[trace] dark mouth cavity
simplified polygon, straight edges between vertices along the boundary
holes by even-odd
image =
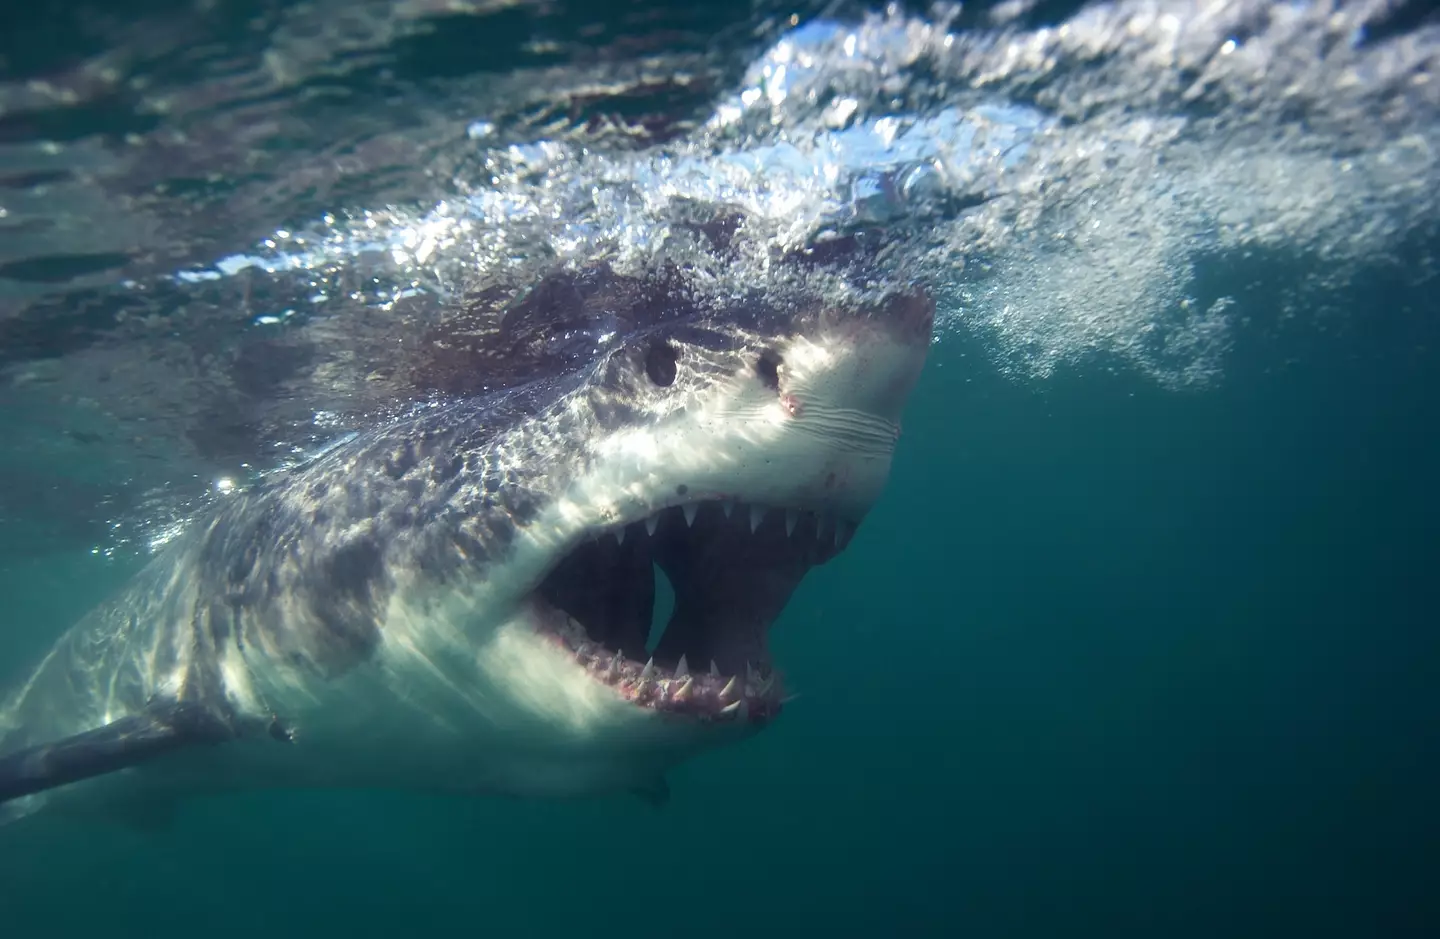
[[[704,501],[666,509],[646,520],[607,532],[572,551],[544,580],[537,591],[544,601],[568,614],[567,625],[552,634],[588,671],[637,704],[707,719],[761,719],[777,714],[784,697],[768,651],[768,630],[808,570],[841,552],[853,532],[853,524],[812,513],[717,501]],[[655,607],[657,566],[674,589],[674,609],[654,650],[646,649]]]

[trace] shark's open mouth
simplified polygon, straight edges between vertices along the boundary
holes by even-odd
[[[784,695],[768,651],[767,630],[811,566],[826,562],[844,548],[855,528],[850,522],[812,513],[719,501],[704,501],[671,508],[587,542],[567,556],[539,586],[539,599],[569,615],[564,626],[547,633],[591,674],[637,705],[714,720],[762,720],[778,714]],[[674,610],[653,653],[646,648],[656,597],[655,567],[663,571],[676,593]]]

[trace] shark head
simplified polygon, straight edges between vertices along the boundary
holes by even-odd
[[[899,435],[902,410],[924,364],[933,326],[933,302],[906,292],[847,310],[814,302],[664,320],[626,334],[544,406],[467,459],[466,517],[482,527],[504,516],[504,554],[490,573],[484,599],[476,601],[479,661],[489,696],[504,695],[525,726],[558,728],[555,749],[600,750],[660,769],[690,752],[754,732],[779,715],[787,694],[780,666],[772,658],[767,634],[807,571],[840,555],[883,491]],[[661,574],[673,589],[673,609],[657,643],[649,643]]]

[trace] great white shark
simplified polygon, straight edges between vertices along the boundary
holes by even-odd
[[[904,407],[926,359],[935,308],[926,294],[911,289],[865,303],[710,303],[685,311],[641,310],[605,345],[581,328],[587,356],[539,358],[531,374],[498,392],[454,399],[366,431],[311,463],[234,495],[157,555],[127,587],[73,626],[0,705],[0,821],[35,815],[153,818],[189,796],[252,788],[359,787],[549,797],[628,792],[663,800],[667,770],[698,753],[754,734],[778,716],[787,697],[766,633],[808,570],[839,555],[886,486]],[[658,567],[674,587],[674,611],[657,646],[647,651]],[[560,323],[533,311],[526,336],[552,338],[601,321],[594,310]]]

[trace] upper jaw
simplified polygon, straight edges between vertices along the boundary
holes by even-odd
[[[638,521],[605,524],[591,530],[588,537],[592,540],[611,538],[621,545],[632,535],[655,537],[663,525],[668,528],[683,523],[686,528],[693,528],[703,511],[707,515],[717,513],[727,522],[739,526],[747,526],[751,534],[758,534],[762,527],[779,527],[785,530],[787,537],[795,536],[798,530],[801,538],[813,540],[818,548],[835,550],[826,559],[846,545],[858,526],[858,520],[852,520],[847,513],[831,511],[772,506],[717,494],[690,500],[679,500],[648,513]]]

